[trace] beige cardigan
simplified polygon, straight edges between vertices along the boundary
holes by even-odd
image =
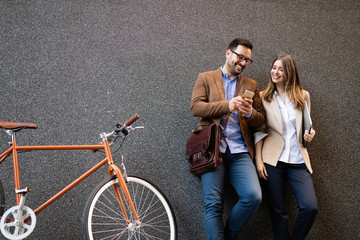
[[[264,126],[258,130],[255,134],[255,144],[263,138],[265,138],[263,143],[262,152],[262,156],[263,162],[273,166],[276,166],[285,145],[285,140],[283,134],[283,122],[281,112],[278,104],[274,94],[272,101],[268,102],[262,99],[262,103],[265,110],[266,116],[266,127]],[[296,115],[296,124],[297,136],[299,143],[301,153],[307,167],[310,173],[312,173],[312,170],[308,153],[306,147],[305,149],[302,142],[303,136],[303,124],[302,111],[298,109],[295,109]],[[304,89],[302,93],[310,112],[310,94],[306,91]]]

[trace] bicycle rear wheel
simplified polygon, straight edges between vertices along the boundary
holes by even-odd
[[[3,186],[1,180],[0,181],[0,216],[2,216],[4,211],[5,199],[5,195]]]
[[[90,196],[84,210],[83,223],[83,227],[84,239],[150,239],[173,240],[177,239],[177,229],[175,217],[173,210],[169,202],[162,192],[155,185],[148,181],[139,177],[133,176],[128,177],[127,185],[141,224],[136,226],[134,217],[119,184],[116,176],[111,176],[96,187]],[[121,193],[130,222],[130,224],[127,223],[112,188],[114,184],[119,188]]]

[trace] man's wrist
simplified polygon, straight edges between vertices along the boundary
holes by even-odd
[[[246,118],[250,118],[251,117],[253,112],[253,108],[251,108],[251,113],[248,115],[247,116],[243,114],[244,117]]]

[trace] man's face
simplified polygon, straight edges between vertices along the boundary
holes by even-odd
[[[239,45],[236,49],[232,51],[229,48],[226,52],[226,61],[224,66],[227,71],[227,73],[231,75],[230,77],[234,77],[242,73],[249,63],[248,61],[244,60],[240,61],[240,57],[245,57],[245,59],[251,59],[252,52],[251,49],[241,45]]]

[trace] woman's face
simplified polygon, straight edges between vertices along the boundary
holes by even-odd
[[[271,71],[271,78],[273,83],[277,85],[278,84],[284,84],[285,86],[285,75],[282,62],[281,60],[276,60],[273,65]]]

